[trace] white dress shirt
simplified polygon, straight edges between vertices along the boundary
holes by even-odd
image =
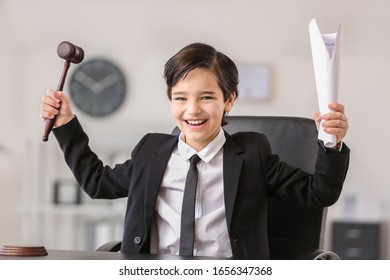
[[[224,196],[223,167],[223,146],[226,140],[222,128],[216,138],[197,154],[201,159],[197,166],[199,172],[195,208],[195,238],[193,256],[201,256],[231,257],[232,253],[226,220]],[[178,144],[174,149],[168,162],[157,199],[154,218],[151,230],[151,254],[169,254],[178,255],[180,246],[181,211],[186,177],[189,169],[189,158],[197,152],[185,143],[180,134]]]

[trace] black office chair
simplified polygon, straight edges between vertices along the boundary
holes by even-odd
[[[270,254],[271,259],[280,260],[303,259],[314,259],[319,260],[336,259],[340,259],[333,251],[323,251],[327,208],[317,207],[306,207],[291,203],[287,201],[268,199],[268,227]],[[297,117],[244,116],[229,116],[227,125],[223,128],[231,134],[240,131],[252,131],[264,133],[270,141],[273,152],[279,155],[282,160],[305,171],[313,173],[318,149],[317,138],[317,130],[314,121],[310,119]],[[116,251],[120,250],[120,242],[110,242],[98,248],[99,251]],[[172,134],[180,133],[176,127]]]

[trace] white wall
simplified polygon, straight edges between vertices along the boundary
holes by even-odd
[[[95,146],[100,150],[131,149],[143,134],[150,131],[169,132],[173,125],[169,112],[162,73],[165,61],[183,46],[196,40],[211,44],[225,53],[238,63],[256,63],[269,65],[272,72],[272,98],[265,102],[237,102],[231,114],[266,115],[290,115],[311,117],[312,112],[318,110],[308,33],[308,23],[315,16],[323,33],[335,32],[339,20],[345,24],[341,69],[340,101],[345,104],[350,122],[350,129],[346,142],[352,151],[350,169],[341,200],[328,212],[331,220],[345,217],[343,198],[352,195],[357,198],[357,207],[354,215],[364,220],[390,219],[390,191],[387,177],[390,133],[387,129],[387,108],[390,101],[388,75],[390,40],[388,34],[390,23],[390,0],[355,1],[321,0],[272,1],[258,0],[167,0],[163,1],[143,0],[85,0],[54,1],[50,0],[23,1],[19,0],[0,0],[0,145],[6,148],[7,152],[0,153],[0,243],[19,243],[22,235],[19,207],[22,202],[39,200],[34,190],[48,183],[44,178],[53,171],[53,163],[40,163],[39,153],[55,146],[55,139],[49,139],[50,143],[41,143],[43,127],[39,117],[39,101],[48,88],[56,88],[62,68],[62,60],[56,56],[56,48],[59,42],[68,40],[83,47],[87,59],[102,55],[116,62],[124,69],[129,81],[129,92],[125,104],[118,113],[103,119],[94,119],[76,111]]]

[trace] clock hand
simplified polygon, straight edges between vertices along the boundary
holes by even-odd
[[[75,75],[75,79],[85,86],[86,87],[90,89],[96,93],[97,89],[95,88],[99,87],[98,83],[93,79],[83,72],[78,72],[76,76]]]
[[[117,82],[120,78],[121,77],[117,74],[111,74],[100,81],[98,82],[97,83],[94,91],[98,94],[104,90]]]

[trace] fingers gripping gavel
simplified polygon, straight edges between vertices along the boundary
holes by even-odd
[[[63,41],[58,45],[57,52],[58,56],[65,60],[64,65],[63,71],[56,91],[62,91],[65,81],[67,73],[71,63],[77,64],[81,62],[84,57],[84,53],[83,49],[67,41]],[[44,134],[42,138],[44,142],[48,141],[48,137],[53,127],[56,116],[52,119],[45,119],[45,125]]]

